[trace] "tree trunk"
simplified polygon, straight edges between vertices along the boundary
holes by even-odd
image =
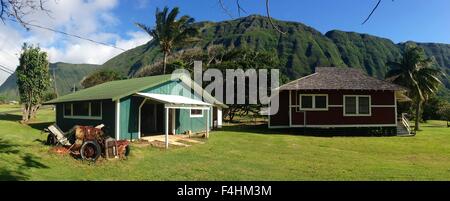
[[[29,104],[25,104],[24,103],[23,108],[22,123],[28,122],[29,120],[29,114],[31,109]]]
[[[23,113],[22,116],[22,122],[26,122],[27,121],[27,117],[28,115],[27,116],[27,112],[28,114],[27,109],[26,105],[23,105],[22,112]]]
[[[36,117],[37,111],[40,107],[40,105],[34,105],[36,106],[32,106],[32,108],[30,112],[30,119],[35,119]]]
[[[166,74],[166,69],[167,59],[168,53],[166,52],[164,52],[163,65],[163,74]]]
[[[415,131],[418,131],[420,128],[420,115],[421,101],[417,101],[415,119],[416,117],[415,122]]]

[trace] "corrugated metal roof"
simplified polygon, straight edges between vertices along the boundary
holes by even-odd
[[[316,89],[325,90],[341,90],[345,89],[358,90],[406,90],[406,89],[398,85],[366,75],[362,70],[351,68],[327,67],[316,67],[316,71],[315,73],[301,78],[288,83],[279,87],[279,90],[318,90]]]
[[[130,95],[150,87],[156,86],[163,83],[171,80],[172,76],[171,73],[167,75],[153,76],[147,77],[128,79],[124,80],[112,81],[97,85],[93,87],[81,90],[74,93],[68,94],[47,102],[44,104],[51,104],[63,102],[81,101],[88,100],[98,100],[109,99],[116,100],[123,97]],[[179,78],[179,75],[173,76]]]
[[[160,102],[168,104],[181,105],[187,105],[192,106],[190,105],[199,106],[209,106],[213,105],[202,101],[182,96],[176,95],[157,94],[153,93],[136,93],[136,95],[144,97]]]

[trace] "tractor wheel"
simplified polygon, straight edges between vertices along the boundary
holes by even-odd
[[[48,134],[46,142],[46,145],[56,145],[57,141],[56,136],[54,134],[50,133],[51,134]]]
[[[80,153],[83,160],[94,161],[96,161],[99,157],[101,154],[101,148],[99,144],[97,142],[93,141],[85,141],[81,147],[80,152]]]

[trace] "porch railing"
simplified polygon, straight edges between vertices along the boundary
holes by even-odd
[[[401,116],[401,122],[406,129],[407,129],[408,133],[412,134],[411,133],[411,128],[409,124],[409,121],[406,116],[407,115],[406,113],[402,113]]]

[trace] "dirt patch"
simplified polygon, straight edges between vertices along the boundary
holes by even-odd
[[[151,146],[151,143],[146,140],[144,140],[140,139],[140,140],[133,141],[132,144],[133,146],[140,147],[144,147]]]
[[[153,147],[163,149],[165,149],[165,142],[156,140],[153,141],[148,143]],[[169,148],[180,148],[183,146],[179,146],[175,145],[169,143]]]
[[[50,148],[49,152],[51,153],[63,155],[68,154],[70,153],[69,149],[66,147],[57,146],[55,147]]]

